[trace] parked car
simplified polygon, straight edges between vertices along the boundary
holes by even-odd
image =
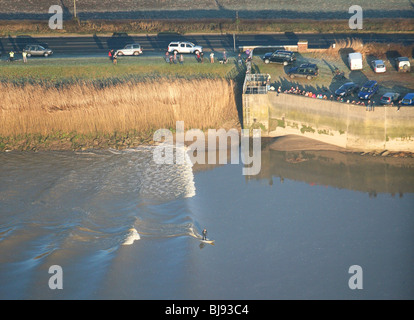
[[[371,80],[370,80],[363,85],[358,95],[359,98],[362,99],[371,99],[374,94],[378,91],[379,87],[377,81]]]
[[[172,53],[188,53],[195,54],[203,52],[203,48],[190,42],[171,42],[168,46],[168,52]]]
[[[359,86],[353,82],[349,82],[344,84],[334,92],[338,96],[344,97],[351,94],[358,92],[359,88]]]
[[[384,62],[382,61],[384,60],[374,60],[373,62],[372,60],[372,65],[374,72],[378,73],[382,73],[386,72],[386,67]]]
[[[137,56],[141,54],[142,54],[142,49],[140,45],[141,44],[128,44],[122,49],[120,49],[116,51],[116,54],[120,56],[133,56],[131,55]]]
[[[410,106],[414,105],[414,93],[408,93],[408,95],[407,93],[401,101],[402,106],[403,105]]]
[[[397,103],[399,98],[400,98],[400,94],[391,92],[387,92],[382,96],[380,100],[380,104],[384,105],[388,105],[392,104]]]
[[[47,49],[40,45],[28,45],[22,50],[26,52],[28,57],[33,56],[42,56],[47,57],[53,54],[53,52],[51,49]]]
[[[276,51],[272,53],[273,52],[266,53],[262,58],[262,59],[266,64],[273,63],[279,63],[285,65],[287,65],[293,63],[296,59],[294,52],[291,51],[277,50]]]
[[[399,57],[397,58],[396,59],[396,66],[398,71],[401,72],[410,72],[411,66],[410,67],[410,62],[408,58],[409,57]]]
[[[302,64],[298,67],[294,67],[290,69],[289,69],[287,73],[290,78],[301,77],[306,77],[307,79],[311,79],[319,75],[318,66],[315,64]]]

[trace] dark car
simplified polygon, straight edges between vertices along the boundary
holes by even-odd
[[[374,94],[378,91],[379,87],[377,81],[371,80],[370,80],[363,85],[358,95],[359,98],[362,99],[371,99]]]
[[[359,86],[353,82],[350,82],[343,84],[340,88],[335,91],[335,94],[338,96],[344,97],[351,94],[355,93],[359,90]]]
[[[50,49],[44,48],[43,46],[39,45],[27,45],[24,49],[23,51],[25,51],[29,57],[32,56],[41,56],[48,57],[48,56],[53,54],[53,51]]]
[[[262,57],[263,61],[267,64],[272,63],[277,63],[281,64],[286,65],[293,63],[296,59],[294,52],[290,51],[276,50],[278,51],[267,53]]]
[[[318,68],[316,64],[302,64],[298,67],[294,67],[290,69],[287,73],[290,78],[301,77],[306,77],[307,79],[311,79],[314,77],[318,76]]]
[[[382,96],[380,100],[380,104],[384,105],[388,105],[392,104],[397,103],[400,97],[400,94],[392,92],[387,92]]]

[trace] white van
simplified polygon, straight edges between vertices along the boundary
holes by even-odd
[[[362,61],[362,57],[361,53],[356,52],[354,53],[349,53],[348,56],[348,65],[349,63],[350,70],[361,70],[363,67]]]

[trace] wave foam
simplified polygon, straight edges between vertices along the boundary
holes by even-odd
[[[130,230],[129,228],[129,232],[126,239],[123,243],[123,245],[131,245],[136,240],[140,240],[140,237],[136,229],[135,228],[131,228]]]

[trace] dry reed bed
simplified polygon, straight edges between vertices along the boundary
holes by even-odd
[[[352,51],[361,53],[363,57],[371,55],[380,58],[386,58],[387,53],[397,53],[401,56],[412,57],[414,49],[414,45],[406,46],[400,43],[391,43],[387,44],[379,43],[370,43],[364,44],[362,40],[353,38],[348,38],[345,40],[336,41],[334,46],[332,45],[324,52],[327,54],[333,56],[339,56],[341,52],[347,53]]]
[[[69,87],[59,89],[53,88],[47,88],[37,85],[16,86],[11,84],[0,84],[0,91],[2,95],[0,102],[0,136],[6,137],[36,134],[44,136],[59,132],[85,134],[89,135],[110,134],[117,132],[149,132],[162,128],[175,128],[175,122],[181,120],[185,122],[186,129],[193,128],[205,129],[215,127],[219,127],[228,121],[237,119],[237,110],[235,100],[235,86],[232,81],[221,79],[213,80],[209,79],[191,80],[180,79],[172,81],[162,80],[131,84],[125,83],[100,89],[88,84],[75,84]]]

